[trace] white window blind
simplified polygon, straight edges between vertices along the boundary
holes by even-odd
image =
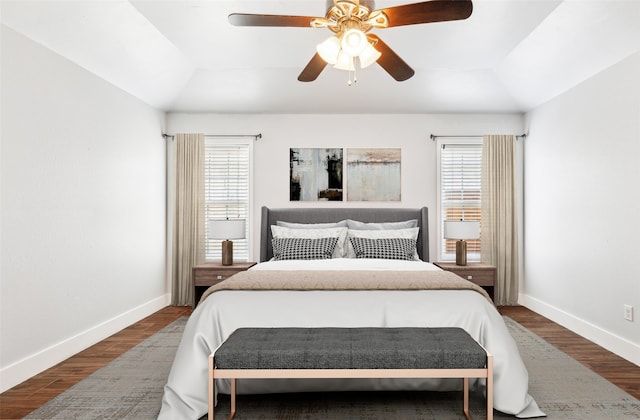
[[[205,221],[213,219],[246,219],[246,226],[245,239],[233,239],[233,251],[234,259],[239,261],[248,260],[249,256],[250,202],[251,143],[240,140],[225,141],[219,138],[205,138]],[[208,239],[208,232],[205,232],[205,261],[221,260],[221,240]],[[209,224],[205,223],[206,230]]]
[[[467,139],[463,142],[453,140],[441,141],[439,153],[439,182],[440,212],[439,219],[440,245],[439,249],[440,253],[439,260],[446,261],[455,260],[455,240],[443,239],[443,228],[445,220],[481,220],[481,176],[482,154],[482,139]],[[467,241],[467,260],[472,261],[480,261],[480,239]]]

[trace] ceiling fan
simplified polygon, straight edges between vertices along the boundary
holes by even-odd
[[[415,73],[413,69],[376,35],[368,32],[372,29],[376,29],[418,24],[466,19],[471,15],[473,7],[471,0],[432,0],[382,9],[374,10],[373,0],[326,0],[329,6],[325,17],[318,17],[233,13],[228,16],[229,22],[236,26],[329,28],[335,34],[317,46],[315,54],[298,77],[298,81],[307,82],[314,81],[328,64],[332,64],[334,68],[355,72],[357,62],[362,69],[376,62],[397,81],[403,81],[412,77]]]

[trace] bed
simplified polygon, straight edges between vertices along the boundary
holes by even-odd
[[[545,416],[528,392],[528,373],[502,318],[482,289],[429,263],[428,208],[413,209],[375,208],[309,208],[273,209],[262,207],[260,263],[248,271],[235,275],[207,291],[187,323],[165,387],[159,419],[198,419],[207,413],[208,355],[239,327],[462,327],[494,356],[494,406],[496,410],[522,418]],[[278,392],[375,390],[454,390],[462,388],[459,380],[432,379],[355,379],[347,381],[327,380],[245,380],[238,383],[238,394]],[[220,380],[215,386],[219,392],[229,394],[229,382]],[[484,380],[478,379],[471,386],[484,387]]]

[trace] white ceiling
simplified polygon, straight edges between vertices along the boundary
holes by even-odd
[[[358,83],[347,86],[347,73],[327,67],[314,83],[297,82],[297,76],[314,54],[316,45],[331,34],[328,30],[310,28],[236,27],[228,24],[227,17],[232,12],[313,16],[325,16],[326,5],[324,0],[147,0],[21,1],[0,0],[0,15],[2,23],[157,108],[168,111],[246,113],[395,113],[523,112],[532,109],[597,73],[640,50],[640,0],[474,0],[472,16],[465,20],[373,30],[416,71],[415,76],[404,82],[397,82],[376,64],[358,72]],[[377,0],[375,8],[384,8],[418,1]]]

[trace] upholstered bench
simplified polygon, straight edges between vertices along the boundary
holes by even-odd
[[[234,416],[236,409],[236,379],[261,378],[463,378],[463,412],[469,419],[468,378],[486,378],[487,418],[493,419],[493,357],[461,328],[239,328],[209,357],[209,419],[214,419],[215,379],[231,379],[231,406],[230,419]]]

